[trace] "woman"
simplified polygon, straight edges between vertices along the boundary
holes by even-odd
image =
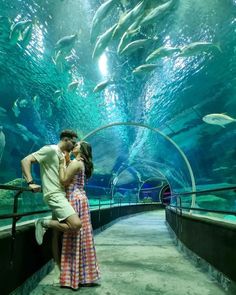
[[[63,234],[61,261],[60,284],[63,287],[69,287],[73,289],[78,289],[80,284],[82,285],[95,283],[100,278],[99,271],[94,244],[88,201],[84,189],[84,180],[90,178],[93,171],[92,152],[92,148],[87,142],[81,141],[76,144],[72,152],[75,158],[71,161],[67,167],[65,164],[65,158],[60,159],[59,171],[59,175],[61,183],[66,186],[67,198],[77,213],[82,223],[82,227],[80,231],[74,232],[68,232]]]

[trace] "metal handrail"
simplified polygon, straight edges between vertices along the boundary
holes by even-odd
[[[23,192],[24,191],[32,191],[33,193],[33,190],[28,187],[21,187],[9,185],[6,185],[0,184],[0,189],[7,190],[15,190]]]
[[[11,237],[10,256],[10,262],[9,260],[10,268],[14,267],[13,266],[13,260],[15,249],[16,229],[16,222],[22,217],[27,215],[31,215],[35,214],[35,212],[21,213],[17,213],[18,207],[18,198],[21,193],[25,191],[32,192],[34,191],[28,187],[21,187],[9,185],[2,185],[1,183],[0,188],[1,189],[6,190],[10,190],[17,191],[15,195],[14,194],[13,212],[12,214],[8,214],[0,215],[0,217],[1,219],[12,218]]]
[[[196,211],[210,212],[213,213],[225,214],[230,215],[228,214],[236,215],[236,211],[231,211],[217,210],[207,209],[201,208],[187,207],[183,207],[171,205],[166,206],[169,207],[170,207],[178,209],[178,208],[180,209],[184,209]]]
[[[232,186],[232,187],[221,188],[213,189],[198,191],[187,192],[179,193],[172,193],[172,196],[180,196],[187,195],[198,194],[202,194],[212,192],[225,191],[232,190],[236,190],[236,186]]]

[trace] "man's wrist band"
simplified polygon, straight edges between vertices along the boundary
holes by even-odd
[[[34,181],[32,180],[26,183],[29,184],[27,185],[34,184]]]

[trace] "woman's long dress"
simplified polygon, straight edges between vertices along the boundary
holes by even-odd
[[[96,253],[94,243],[93,234],[90,217],[90,212],[87,198],[84,189],[84,170],[75,175],[73,181],[69,186],[67,192],[67,198],[77,213],[82,223],[82,228],[77,232],[67,232],[63,234],[61,261],[60,286],[70,287],[74,289],[78,289],[80,284],[84,284],[95,283],[100,278],[99,269],[96,257]]]

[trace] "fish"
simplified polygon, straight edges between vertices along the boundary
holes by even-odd
[[[67,51],[66,53],[61,50],[60,50],[56,52],[55,57],[56,58],[52,57],[52,60],[56,67],[58,71],[62,73],[65,70],[66,66],[65,67],[66,59],[66,55],[68,55]]]
[[[92,56],[93,59],[97,59],[103,52],[108,45],[112,37],[113,32],[116,26],[116,24],[115,24],[104,33],[100,36],[99,37],[96,43]]]
[[[96,41],[98,34],[99,36],[100,28],[101,24],[109,12],[117,1],[115,0],[109,0],[100,5],[100,6],[95,13],[93,18],[92,23],[90,34],[90,43],[92,44]]]
[[[16,124],[21,135],[25,141],[29,141],[31,140],[36,143],[38,143],[40,141],[39,137],[38,137],[30,131],[23,125],[18,123],[16,123]]]
[[[173,6],[175,2],[175,0],[172,0],[156,7],[149,12],[142,20],[140,24],[143,26],[153,22],[154,21],[158,18],[159,19],[167,13]]]
[[[117,54],[120,54],[123,49],[128,45],[130,39],[134,36],[135,36],[135,34],[139,33],[140,29],[140,27],[139,27],[135,29],[131,29],[131,26],[133,26],[133,23],[128,29],[122,36],[118,45],[117,50]]]
[[[112,80],[108,79],[104,81],[103,81],[96,85],[94,89],[93,88],[93,93],[96,93],[101,91],[107,87],[111,82],[111,81]]]
[[[77,89],[79,82],[80,84],[80,81],[76,81],[78,80],[71,82],[68,86],[68,88],[67,86],[68,91],[72,91],[76,90],[76,87]]]
[[[19,98],[15,100],[17,101],[14,101],[13,105],[12,110],[16,118],[17,117],[18,117],[20,113],[20,109],[18,103],[19,99]]]
[[[207,52],[215,48],[216,49],[220,52],[222,53],[222,50],[219,44],[218,43],[216,44],[209,42],[199,41],[201,42],[194,42],[188,45],[182,47],[179,56],[187,57],[196,54],[204,52]]]
[[[16,117],[18,117],[21,111],[21,109],[28,107],[30,103],[29,102],[29,101],[25,99],[21,99],[17,98],[13,104],[12,110],[14,113]]]
[[[223,170],[227,170],[228,168],[229,167],[222,166],[217,168],[216,168],[211,171],[214,171],[215,172]]]
[[[10,43],[14,45],[14,43],[15,45],[18,41],[23,40],[23,34],[25,30],[28,26],[32,24],[32,21],[30,20],[26,20],[24,21],[19,21],[11,26],[11,29],[9,39]]]
[[[22,100],[18,100],[18,105],[20,108],[24,108],[28,106],[29,105],[29,101],[28,101],[25,99],[20,99]]]
[[[236,122],[236,119],[233,118],[223,113],[216,113],[214,114],[209,114],[203,117],[202,119],[205,123],[214,125],[218,125],[224,128],[225,128],[225,125],[235,122]]]
[[[1,161],[4,150],[6,143],[5,139],[5,135],[3,131],[3,127],[1,125],[0,128],[0,164],[1,162]]]
[[[55,47],[56,51],[60,51],[59,50],[64,53],[70,53],[70,52],[74,46],[76,41],[78,37],[78,35],[76,34],[72,34],[74,35],[65,36],[57,41]]]
[[[27,47],[32,37],[33,26],[32,22],[23,32],[22,37],[22,41],[21,43],[22,47],[25,47],[23,48]]]
[[[171,56],[176,53],[179,53],[181,51],[180,48],[172,47],[166,47],[162,46],[164,47],[160,47],[152,52],[153,53],[149,54],[145,61],[148,62],[152,61],[158,58],[167,57]]]
[[[130,26],[136,19],[136,22],[139,15],[139,14],[143,12],[146,5],[146,1],[141,1],[143,2],[138,3],[134,8],[129,11],[127,11],[121,16],[113,33],[112,38],[112,39],[116,39],[121,37],[123,34]]]
[[[37,95],[36,95],[32,98],[32,102],[34,107],[36,111],[39,111],[40,109],[41,104],[40,103],[40,97]]]
[[[133,74],[141,74],[153,71],[158,65],[156,64],[144,64],[142,65],[137,67],[133,70]]]
[[[56,99],[57,99],[63,95],[63,90],[61,89],[59,89],[55,91],[53,95],[53,98]]]
[[[128,55],[137,50],[140,48],[142,48],[146,46],[146,45],[150,43],[151,39],[138,39],[140,40],[136,40],[130,43],[126,46],[125,47],[121,52],[120,54],[123,54]]]

